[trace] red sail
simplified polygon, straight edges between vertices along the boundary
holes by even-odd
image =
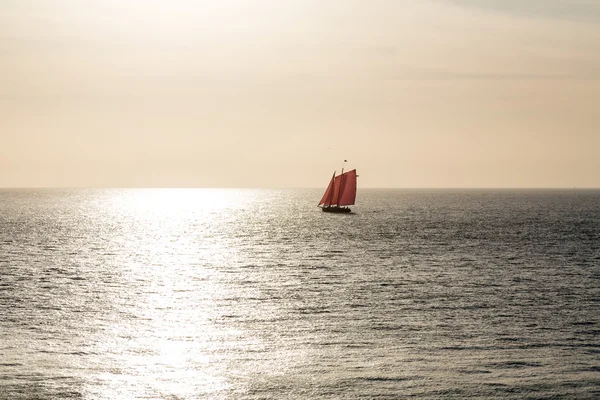
[[[331,197],[331,200],[330,205],[337,205],[337,203],[339,198],[341,183],[340,176],[336,176],[338,177],[335,177],[335,180],[333,188],[333,193]]]
[[[328,206],[332,204],[333,197],[334,191],[334,187],[335,171],[328,186],[319,204],[319,205],[323,205]]]
[[[336,198],[338,206],[346,206],[355,204],[356,193],[357,185],[357,177],[356,170],[351,170],[341,175],[336,178],[336,185],[339,178],[339,194],[337,198]]]

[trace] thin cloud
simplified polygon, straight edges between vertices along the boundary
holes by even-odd
[[[456,80],[482,80],[491,81],[514,80],[559,80],[582,79],[598,79],[598,77],[593,75],[558,74],[530,72],[512,73],[491,73],[472,71],[461,72],[438,69],[421,68],[408,70],[393,77],[393,80],[418,80],[447,81]]]
[[[600,23],[600,3],[596,0],[504,0],[500,1],[494,0],[438,0],[446,3],[450,3],[459,6],[479,9],[489,11],[516,15],[535,18],[548,18],[568,20],[592,23]]]

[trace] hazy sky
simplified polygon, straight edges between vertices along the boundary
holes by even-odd
[[[333,170],[340,168],[343,158],[360,171],[359,187],[600,187],[600,2],[596,0],[213,0],[1,0],[0,5],[0,186],[285,187],[325,187]]]

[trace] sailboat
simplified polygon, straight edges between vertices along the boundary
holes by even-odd
[[[350,171],[344,172],[342,167],[342,173],[337,176],[335,171],[325,192],[318,206],[320,206],[324,212],[345,213],[352,212],[347,206],[356,204],[355,203],[357,184],[357,174],[355,169]]]

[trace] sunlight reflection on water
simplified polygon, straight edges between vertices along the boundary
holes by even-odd
[[[124,384],[136,396],[163,393],[185,398],[194,395],[224,392],[229,388],[226,365],[223,361],[225,352],[235,351],[231,346],[243,348],[256,340],[239,328],[223,322],[236,299],[236,293],[227,284],[228,279],[221,270],[235,262],[236,249],[228,244],[225,237],[234,226],[236,207],[252,207],[257,197],[252,191],[210,189],[190,190],[141,189],[120,191],[110,198],[110,211],[112,218],[120,221],[119,228],[129,261],[119,272],[121,280],[132,290],[109,299],[112,308],[126,314],[112,322],[112,329],[107,330],[94,340],[98,345],[97,353],[112,355],[113,372],[98,375],[102,392],[95,392],[90,388],[89,392],[103,398],[122,397]],[[134,377],[124,383],[123,376]],[[180,382],[193,383],[186,386]]]

